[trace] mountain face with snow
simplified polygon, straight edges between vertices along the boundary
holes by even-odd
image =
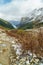
[[[20,28],[26,28],[24,27],[29,28],[28,26],[32,24],[33,27],[32,28],[35,26],[35,27],[39,27],[43,26],[43,8],[38,8],[40,9],[35,9],[31,12],[29,14],[28,13],[26,17],[22,17],[21,20],[19,29]]]
[[[32,21],[37,20],[38,20],[42,21],[43,19],[43,8],[39,8],[41,9],[36,9],[31,12],[30,17],[31,19],[32,17]]]

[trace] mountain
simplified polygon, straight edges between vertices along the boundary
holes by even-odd
[[[13,27],[17,29],[20,23],[20,21],[16,21],[10,20],[12,21],[8,21],[13,25]]]
[[[20,24],[21,25],[17,28],[22,29],[27,29],[38,28],[43,27],[43,22],[38,21],[40,20],[34,20],[36,21],[27,22],[23,24],[24,23]]]
[[[28,29],[33,28],[35,28],[43,26],[43,8],[38,8],[40,9],[35,9],[31,12],[29,14],[28,13],[26,17],[22,17],[21,20],[19,28],[24,29],[30,28]]]
[[[33,23],[32,22],[28,22],[30,23],[23,24],[18,27],[20,29],[32,29],[33,27]]]
[[[0,18],[0,27],[3,27],[7,29],[14,29],[14,28],[9,22],[4,20]]]

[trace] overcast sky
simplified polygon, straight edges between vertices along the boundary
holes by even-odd
[[[28,13],[34,9],[36,8],[40,8],[43,7],[43,0],[0,0],[0,18],[2,18],[6,20],[20,20],[21,17],[26,15],[26,13]]]

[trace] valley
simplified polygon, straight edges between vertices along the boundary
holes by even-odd
[[[22,17],[20,21],[14,21],[16,22],[12,21],[7,21],[0,18],[0,65],[43,65],[43,14],[40,13],[42,13],[43,9],[43,8],[41,9],[42,8],[34,10],[29,14],[30,15],[26,17]],[[39,13],[41,14],[37,14],[38,13]],[[33,13],[34,12],[36,13]]]
[[[0,0],[0,65],[43,65],[43,0]]]

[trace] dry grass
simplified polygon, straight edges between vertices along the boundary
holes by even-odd
[[[40,29],[39,28],[39,32],[28,31],[20,30],[16,30],[6,31],[7,34],[16,38],[17,40],[18,38],[18,40],[22,46],[22,49],[26,50],[30,50],[33,54],[34,53],[38,56],[42,56],[43,58],[43,28],[42,30]]]

